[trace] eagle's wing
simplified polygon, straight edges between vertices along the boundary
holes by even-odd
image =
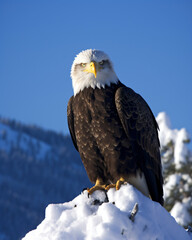
[[[161,161],[159,147],[160,146],[158,136],[158,126],[151,110],[148,105],[142,97],[131,89],[125,86],[120,88],[116,91],[115,98],[115,102],[118,114],[122,124],[125,132],[130,141],[133,146],[139,146],[134,149],[140,149],[139,152],[139,166],[144,173],[146,179],[150,194],[153,200],[157,201],[163,204],[163,191],[162,187],[163,181],[161,167]]]
[[[67,108],[67,115],[68,125],[70,132],[72,140],[74,145],[78,152],[78,149],[76,139],[74,128],[74,122],[73,107],[73,97],[74,99],[73,95],[69,100]]]

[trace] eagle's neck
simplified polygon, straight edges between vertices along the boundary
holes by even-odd
[[[85,89],[90,87],[94,89],[97,88],[101,89],[102,88],[106,88],[104,87],[109,86],[113,83],[117,83],[118,82],[118,78],[115,73],[115,72],[112,71],[109,75],[109,72],[106,77],[105,75],[99,73],[97,74],[97,78],[96,78],[93,76],[82,74],[83,75],[74,76],[72,79],[74,94],[74,96]]]

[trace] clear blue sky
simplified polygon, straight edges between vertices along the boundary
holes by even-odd
[[[6,117],[13,118],[27,124],[35,124],[46,128],[68,133],[66,110],[68,100],[73,93],[70,75],[71,65],[76,54],[85,49],[94,48],[103,50],[112,58],[117,75],[121,81],[142,95],[147,101],[155,115],[164,110],[170,117],[173,129],[185,127],[192,135],[192,7],[192,0],[163,0],[159,1],[129,0],[116,1],[110,0],[82,1],[18,0],[0,0],[0,115]]]

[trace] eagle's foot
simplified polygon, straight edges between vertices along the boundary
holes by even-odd
[[[110,188],[116,188],[114,189],[119,190],[121,186],[122,185],[126,183],[127,183],[124,178],[121,177],[119,180],[117,180],[116,184],[111,184],[107,185],[105,189],[108,191]]]
[[[127,184],[127,183],[124,178],[121,177],[116,183],[116,190],[119,190],[121,186],[121,185],[126,184]]]
[[[110,184],[106,186],[105,189],[107,191],[111,188],[116,188],[116,184]]]
[[[89,187],[87,190],[89,195],[91,195],[94,191],[99,190],[101,190],[106,191],[105,187],[106,189],[106,185],[104,185],[102,181],[99,179],[97,179],[95,185],[94,187],[93,185],[93,187],[89,189]]]
[[[96,185],[94,186],[93,187],[89,189],[88,187],[87,190],[89,195],[90,195],[97,190],[99,190],[106,191],[105,187],[106,189],[106,185]]]

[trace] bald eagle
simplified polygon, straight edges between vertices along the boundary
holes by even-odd
[[[72,64],[71,73],[74,95],[69,99],[67,110],[68,124],[71,136],[75,147],[79,153],[89,178],[95,185],[87,191],[91,194],[96,190],[107,190],[112,187],[119,189],[121,185],[127,182],[131,184],[147,196],[163,205],[163,192],[162,185],[163,183],[161,161],[159,147],[158,130],[158,126],[150,108],[143,98],[130,88],[127,87],[120,81],[115,73],[111,60],[103,51],[89,49],[79,53]]]

